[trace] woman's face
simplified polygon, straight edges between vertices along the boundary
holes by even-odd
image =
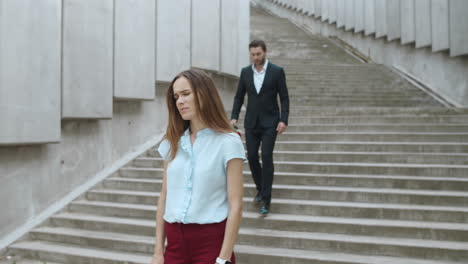
[[[185,77],[179,77],[174,83],[173,87],[174,99],[175,99],[177,108],[181,116],[185,120],[191,120],[195,118],[197,114],[195,104],[195,98],[190,84]]]

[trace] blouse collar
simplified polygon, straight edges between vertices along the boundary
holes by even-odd
[[[187,128],[181,138],[181,145],[183,150],[189,153],[191,152],[191,148],[192,146],[190,138],[190,128]],[[197,132],[197,139],[203,136],[213,134],[216,132],[211,129],[212,128],[205,128]]]

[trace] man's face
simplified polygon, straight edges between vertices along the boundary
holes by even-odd
[[[265,62],[266,56],[266,52],[261,48],[263,47],[253,47],[251,48],[250,49],[250,57],[253,64],[258,65],[263,65]]]

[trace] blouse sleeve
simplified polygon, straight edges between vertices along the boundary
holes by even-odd
[[[160,155],[163,159],[163,160],[167,161],[169,160],[170,144],[168,140],[166,139],[164,139],[160,144],[158,148],[158,151]]]
[[[243,144],[239,135],[234,133],[227,134],[227,138],[223,147],[224,157],[224,162],[225,168],[227,167],[227,163],[231,160],[237,158],[241,158],[244,162],[246,159],[245,152]]]

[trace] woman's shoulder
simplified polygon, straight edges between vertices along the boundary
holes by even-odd
[[[235,144],[242,143],[240,136],[236,133],[234,132],[230,132],[228,133],[217,133],[219,134],[218,136],[223,143],[226,144]]]

